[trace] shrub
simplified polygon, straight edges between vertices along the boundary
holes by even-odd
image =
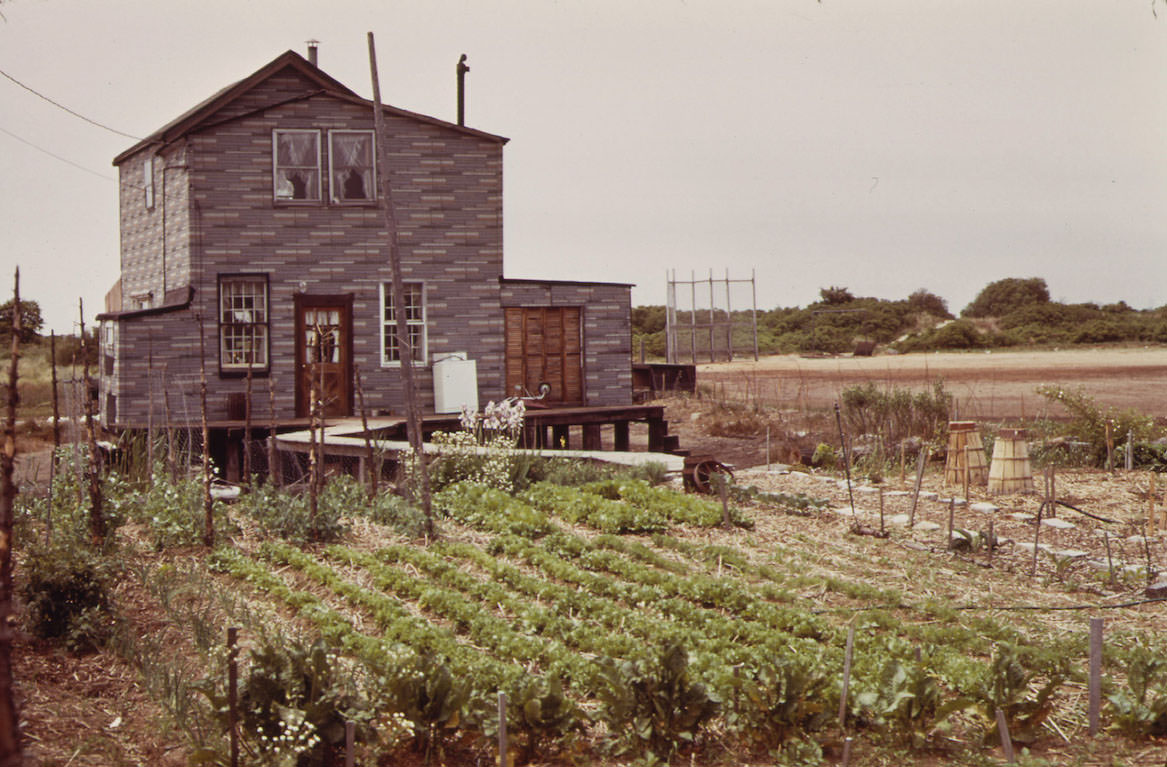
[[[1016,278],[1009,278],[996,281],[984,287],[973,301],[960,313],[966,317],[987,317],[992,316],[1001,317],[1016,309],[1029,304],[1047,303],[1050,299],[1049,291],[1044,279],[1035,277],[1026,279]]]
[[[20,591],[26,606],[29,631],[41,639],[62,640],[72,652],[86,652],[98,649],[111,638],[115,622],[111,594],[116,572],[112,563],[90,548],[66,541],[43,545],[35,545],[28,550],[23,569],[26,579]]]
[[[1084,389],[1070,390],[1051,385],[1040,385],[1036,390],[1039,395],[1062,406],[1069,412],[1071,419],[1066,428],[1066,433],[1075,440],[1085,443],[1088,460],[1097,465],[1102,465],[1107,457],[1107,434],[1109,428],[1110,440],[1116,447],[1125,443],[1129,434],[1136,443],[1150,438],[1153,428],[1153,419],[1130,409],[1119,411],[1109,407],[1101,407]]]
[[[855,435],[870,435],[875,437],[883,455],[894,455],[903,441],[913,436],[927,442],[938,439],[947,423],[953,397],[945,391],[943,381],[937,379],[930,389],[917,392],[900,388],[882,389],[871,383],[844,388],[841,397],[841,411],[849,430]]]
[[[1109,696],[1108,700],[1114,715],[1114,727],[1133,737],[1161,737],[1167,735],[1167,659],[1160,648],[1155,648],[1141,642],[1130,651],[1127,664],[1127,687],[1119,689]]]

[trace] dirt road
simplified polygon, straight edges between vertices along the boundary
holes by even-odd
[[[698,385],[715,389],[713,394],[800,410],[830,408],[846,387],[870,382],[889,387],[924,388],[941,379],[946,389],[954,398],[957,412],[952,417],[989,420],[1061,415],[1060,410],[1034,391],[1043,382],[1073,389],[1084,388],[1099,404],[1121,409],[1130,408],[1161,418],[1167,418],[1167,347],[1034,351],[1007,351],[814,358],[786,355],[737,362],[699,365]]]

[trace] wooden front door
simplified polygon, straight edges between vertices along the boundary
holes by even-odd
[[[584,401],[582,352],[581,307],[511,307],[505,309],[506,335],[505,359],[506,371],[506,390],[508,396],[538,396],[541,383],[550,385],[550,393],[544,398],[545,402],[561,405],[582,405]]]
[[[324,402],[324,416],[352,416],[352,296],[324,296],[296,295],[296,413],[298,417],[307,417],[310,413],[310,398],[313,377]]]

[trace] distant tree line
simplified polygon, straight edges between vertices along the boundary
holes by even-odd
[[[859,341],[872,341],[884,348],[901,352],[1112,343],[1167,343],[1167,306],[1149,310],[1135,310],[1123,302],[1105,305],[1090,303],[1071,304],[1052,301],[1044,278],[1006,278],[986,285],[957,318],[950,312],[944,299],[922,287],[900,301],[854,296],[846,287],[832,286],[820,289],[820,300],[804,308],[780,308],[758,313],[758,344],[761,353],[843,353],[853,351]],[[666,314],[665,306],[642,306],[632,309],[634,349],[644,348],[646,356],[664,357]],[[752,349],[748,315],[735,312],[735,349]],[[678,340],[684,356],[689,353],[688,336]],[[684,326],[689,320],[688,312],[678,312],[678,326]],[[698,322],[707,322],[708,311],[698,309]]]

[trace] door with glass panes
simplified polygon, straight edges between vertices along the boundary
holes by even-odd
[[[296,295],[296,413],[298,417],[310,416],[310,404],[313,391],[319,392],[324,415],[334,417],[352,415],[352,296],[326,296]]]

